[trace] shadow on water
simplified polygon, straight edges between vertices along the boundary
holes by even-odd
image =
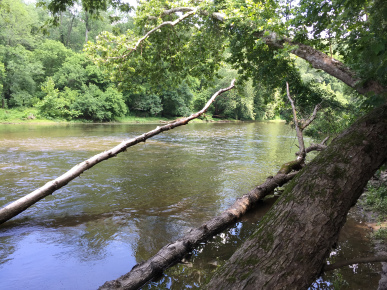
[[[200,225],[225,209],[239,196],[247,192],[254,186],[276,172],[281,164],[294,158],[295,140],[292,130],[283,123],[229,123],[225,124],[191,124],[159,135],[143,144],[134,147],[117,157],[104,162],[89,170],[63,188],[31,207],[21,215],[1,226],[0,231],[0,289],[95,289],[106,281],[114,279],[129,271],[134,265],[152,256],[164,245],[177,239],[190,229]],[[154,129],[155,125],[139,125],[117,124],[105,125],[75,124],[59,126],[0,125],[0,206],[4,205],[25,195],[65,172],[73,166],[99,152],[111,148],[124,140]],[[254,230],[264,212],[269,208],[272,201],[266,201],[231,228],[218,235],[195,250],[189,260],[170,269],[159,280],[143,287],[155,289],[172,289],[199,288],[210,276]],[[363,254],[370,249],[365,230],[355,234],[361,241],[357,244],[352,234],[344,239],[340,244],[335,257]],[[350,282],[365,279],[360,265],[356,275],[344,279]],[[321,284],[332,285],[331,278],[326,276]],[[348,233],[354,232],[359,223],[355,220]],[[371,269],[367,274],[367,284],[372,283],[369,278]]]
[[[215,236],[212,240],[202,244],[180,263],[169,269],[160,277],[141,288],[143,289],[190,289],[195,288],[200,289],[209,281],[216,270],[225,263],[243,242],[254,232],[263,216],[271,207],[277,198],[273,197],[262,202],[239,221],[232,227]],[[353,265],[331,272],[326,273],[315,282],[309,289],[377,289],[380,277],[381,263],[369,263],[367,264]],[[372,243],[370,239],[370,230],[363,222],[362,218],[359,214],[356,209],[352,209],[349,214],[347,222],[342,229],[337,247],[332,250],[328,263],[366,256],[372,256],[373,252]]]

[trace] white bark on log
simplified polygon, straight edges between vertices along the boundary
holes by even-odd
[[[111,158],[124,151],[128,148],[141,142],[144,142],[148,139],[162,132],[170,130],[181,125],[185,125],[190,121],[200,116],[206,112],[209,107],[215,100],[217,96],[235,87],[235,78],[229,87],[221,89],[215,93],[201,110],[188,117],[177,120],[169,124],[159,127],[159,126],[153,130],[131,139],[124,141],[110,150],[98,154],[75,166],[65,173],[57,178],[47,183],[43,186],[23,197],[0,209],[0,224],[1,224],[14,217],[43,198],[51,194],[68,183],[72,180],[79,176],[85,171],[91,168],[95,165],[103,161]]]
[[[219,215],[208,221],[201,226],[190,231],[182,238],[161,248],[155,255],[146,261],[134,266],[131,271],[116,280],[109,281],[105,283],[99,288],[100,290],[123,289],[127,290],[132,289],[138,289],[153,278],[160,274],[166,269],[172,266],[178,262],[196,246],[201,242],[206,240],[219,233],[228,226],[232,224],[256,204],[260,200],[272,192],[276,188],[283,185],[294,177],[297,172],[292,172],[288,174],[279,173],[273,177],[269,177],[265,182],[248,193],[237,199],[232,206]]]

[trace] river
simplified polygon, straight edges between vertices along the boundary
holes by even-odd
[[[180,237],[192,227],[196,227],[228,207],[239,196],[247,192],[270,175],[275,174],[281,164],[294,159],[294,154],[297,150],[295,135],[291,128],[283,123],[248,122],[244,123],[202,123],[190,124],[156,136],[145,143],[130,148],[126,152],[95,166],[67,185],[0,227],[0,289],[96,289],[106,281],[114,279],[129,271],[135,264],[152,256],[164,245]],[[149,124],[90,124],[16,125],[0,125],[0,207],[21,197],[60,175],[78,163],[125,140],[155,128]],[[144,289],[182,289],[199,288],[217,267],[225,261],[254,229],[260,218],[275,199],[267,201],[236,224],[193,252],[191,259],[170,269],[158,280],[146,285]],[[368,254],[372,252],[367,229],[356,215],[351,214],[334,257]],[[376,289],[378,280],[378,264],[342,271],[335,276],[348,283],[347,289]],[[316,282],[316,287],[332,287],[333,275]],[[365,274],[367,278],[366,287],[360,286]]]

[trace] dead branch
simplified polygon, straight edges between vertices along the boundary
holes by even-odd
[[[312,114],[309,119],[305,120],[302,121],[302,125],[301,127],[302,131],[313,122],[314,119],[316,118],[317,112],[320,108],[321,107],[321,103],[317,105],[316,105]]]
[[[199,227],[191,230],[183,237],[163,247],[152,257],[146,261],[134,266],[131,271],[116,280],[106,282],[99,288],[100,290],[115,289],[137,289],[165,270],[178,262],[201,242],[206,240],[221,232],[224,229],[233,224],[239,218],[266,196],[272,193],[274,189],[284,184],[293,178],[298,172],[292,172],[286,175],[279,171],[275,176],[271,176],[262,184],[258,186],[248,193],[237,199],[234,204],[218,216],[203,224]]]
[[[305,152],[308,153],[314,151],[321,151],[327,148],[328,147],[324,144],[328,141],[329,137],[329,136],[325,138],[321,143],[317,144],[314,143],[309,146],[309,147],[305,149]],[[295,154],[297,155],[300,153],[298,152]]]
[[[323,144],[328,140],[329,136],[320,144],[313,144],[305,150],[303,135],[303,131],[306,127],[310,125],[316,117],[321,104],[316,105],[312,114],[307,120],[303,120],[299,121],[297,118],[297,112],[295,107],[294,102],[290,95],[289,86],[288,82],[286,82],[287,96],[289,100],[292,107],[293,117],[297,136],[299,145],[299,152],[296,153],[297,159],[301,163],[305,160],[306,153],[313,151],[320,151],[327,147]]]
[[[124,151],[128,148],[146,140],[162,132],[170,130],[182,125],[186,125],[190,121],[200,116],[205,113],[211,104],[215,101],[216,97],[225,92],[235,87],[235,78],[231,83],[229,87],[221,89],[215,93],[201,110],[188,117],[179,119],[175,122],[159,127],[159,126],[153,130],[131,139],[124,141],[110,150],[98,154],[75,166],[65,173],[57,178],[47,183],[43,186],[23,197],[0,209],[0,224],[1,224],[14,217],[25,210],[29,207],[37,202],[41,199],[51,194],[65,185],[95,165],[103,161],[111,158]]]
[[[325,265],[323,269],[323,271],[330,271],[347,266],[355,264],[366,263],[386,262],[387,262],[387,256],[385,255],[383,256],[374,256],[370,257],[356,258],[344,261],[342,261],[329,265]]]
[[[304,159],[305,157],[305,147],[303,137],[302,130],[299,125],[299,122],[298,122],[296,109],[292,98],[291,98],[289,90],[289,86],[288,82],[286,82],[287,96],[291,104],[292,108],[294,122],[299,145],[298,159]]]

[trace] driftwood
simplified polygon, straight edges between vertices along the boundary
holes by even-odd
[[[100,287],[99,290],[116,289],[138,289],[147,282],[178,262],[201,242],[206,240],[221,232],[222,230],[231,225],[240,217],[250,209],[260,200],[272,192],[276,188],[284,184],[293,178],[298,172],[292,172],[287,174],[279,173],[273,177],[269,177],[265,182],[240,198],[236,200],[234,204],[218,216],[205,223],[199,227],[191,230],[182,238],[161,248],[158,253],[146,261],[134,266],[130,272],[122,276],[116,280],[109,281]]]
[[[217,96],[231,89],[235,86],[235,78],[231,83],[229,87],[221,89],[215,93],[201,110],[188,117],[180,119],[172,123],[159,127],[159,126],[153,130],[131,139],[124,141],[110,150],[100,153],[77,165],[62,175],[23,197],[0,209],[0,224],[1,224],[14,217],[43,198],[51,194],[67,184],[72,180],[81,175],[85,171],[91,168],[95,165],[103,161],[111,158],[122,152],[126,151],[126,149],[141,142],[144,142],[148,139],[162,132],[167,131],[186,124],[190,121],[200,116],[206,112],[209,107],[215,100]]]
[[[249,192],[236,200],[233,205],[216,217],[196,228],[191,230],[183,237],[161,248],[158,253],[146,261],[134,266],[131,271],[115,280],[105,282],[99,289],[101,290],[114,289],[138,289],[146,283],[159,275],[165,270],[180,261],[184,256],[188,254],[200,243],[212,237],[234,223],[239,218],[266,196],[273,193],[274,189],[283,185],[293,178],[303,166],[307,152],[324,149],[324,143],[328,140],[327,138],[320,144],[312,144],[312,146],[305,149],[302,132],[315,118],[317,107],[314,112],[307,122],[304,122],[305,126],[296,126],[300,149],[297,159],[282,165],[280,169],[276,175],[268,177],[266,181]],[[288,93],[293,109],[294,120],[298,122],[296,115],[296,110],[292,99]]]

